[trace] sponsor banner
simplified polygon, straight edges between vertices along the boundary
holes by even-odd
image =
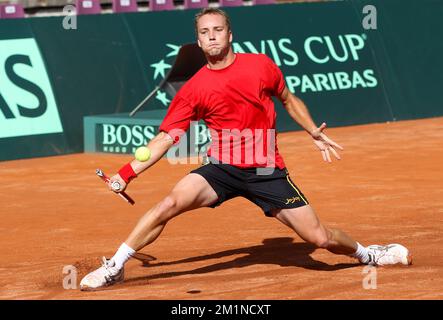
[[[145,120],[129,118],[127,114],[123,114],[118,117],[109,115],[85,117],[85,152],[92,152],[110,153],[125,154],[134,154],[137,148],[145,145],[157,135],[162,118],[154,119],[151,117]],[[210,133],[204,122],[192,122],[190,128],[187,133],[180,138],[180,142],[172,147],[172,151],[167,154],[176,157],[196,156],[200,154],[205,154],[211,140]],[[156,111],[143,113],[141,115],[152,114]],[[163,112],[156,113],[163,116]]]
[[[121,124],[101,123],[96,125],[95,131],[96,141],[96,152],[103,152],[133,154],[138,147],[145,146],[148,142],[154,138],[158,130],[158,126],[149,125],[127,124]]]
[[[32,37],[27,39],[0,40],[0,138],[34,135],[63,132],[63,130],[55,99],[46,68],[36,42]]]

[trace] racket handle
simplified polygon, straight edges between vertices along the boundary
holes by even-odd
[[[121,192],[117,192],[117,194],[127,202],[132,205],[136,204],[135,203],[135,201],[127,194],[123,191]],[[108,183],[110,179],[104,173],[101,169],[96,169],[96,175],[100,177],[105,183]],[[121,189],[121,186],[119,182],[118,181],[114,181],[111,186],[112,186],[113,189],[117,191]],[[115,188],[114,186],[115,184]]]

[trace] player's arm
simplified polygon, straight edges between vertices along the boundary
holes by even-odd
[[[126,187],[129,182],[138,175],[147,169],[152,166],[163,157],[163,156],[173,144],[174,142],[170,135],[164,132],[161,132],[153,138],[148,144],[147,146],[151,153],[149,160],[142,162],[134,159],[121,168],[117,174],[110,178],[110,180],[108,184],[108,188],[113,191],[114,191],[111,186],[114,181],[118,181],[122,187],[118,192],[124,191]]]
[[[147,148],[151,151],[151,155],[149,160],[142,162],[135,159],[130,163],[134,171],[137,175],[141,173],[153,165],[162,158],[169,149],[173,144],[174,142],[170,135],[162,131],[157,135],[148,143]]]
[[[290,91],[286,85],[280,96],[278,97],[293,120],[295,121],[304,129],[310,134],[317,128],[306,106],[303,101],[294,95]]]
[[[139,174],[153,165],[164,155],[173,144],[178,142],[181,136],[189,128],[191,120],[195,118],[195,109],[193,104],[191,104],[178,93],[177,92],[169,107],[166,115],[159,128],[160,133],[149,142],[147,146],[151,153],[151,157],[146,162],[141,162],[135,159],[123,166],[110,180],[108,184],[109,188],[114,191],[111,186],[113,181],[117,181],[121,184],[121,189],[117,191],[123,191],[129,182]],[[185,84],[181,90],[187,88]]]
[[[291,93],[286,85],[282,93],[278,97],[293,120],[297,122],[301,127],[309,133],[314,140],[315,145],[319,148],[325,161],[332,162],[330,155],[330,151],[337,159],[341,159],[336,149],[343,150],[343,148],[339,145],[327,137],[323,132],[326,127],[326,123],[324,123],[319,127],[315,124],[306,106],[303,101]]]

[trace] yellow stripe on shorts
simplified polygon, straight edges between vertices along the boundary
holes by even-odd
[[[289,175],[285,176],[287,177],[287,180],[289,183],[294,189],[303,201],[304,201],[307,206],[308,203],[307,202],[296,187],[295,186],[290,180],[289,177]]]

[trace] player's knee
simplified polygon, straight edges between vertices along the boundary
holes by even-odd
[[[167,212],[175,210],[177,207],[177,199],[173,196],[168,196],[164,198],[162,204],[163,210],[161,211],[165,211]]]
[[[158,217],[159,220],[163,221],[167,221],[169,216],[177,209],[177,201],[175,197],[171,196],[167,196],[160,202],[159,207],[157,211]]]

